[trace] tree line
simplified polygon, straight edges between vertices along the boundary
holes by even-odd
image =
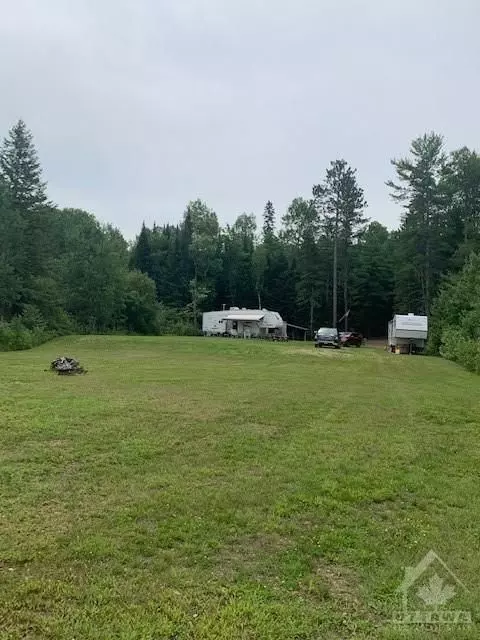
[[[441,135],[430,133],[413,140],[408,157],[391,160],[396,177],[386,184],[393,198],[402,205],[400,227],[393,232],[366,217],[367,204],[355,170],[344,160],[332,161],[320,183],[313,185],[310,197],[296,197],[282,216],[278,216],[271,201],[266,202],[262,228],[258,230],[254,214],[241,214],[232,225],[221,228],[213,211],[200,201],[190,202],[179,225],[142,227],[132,253],[132,265],[154,280],[159,300],[168,307],[191,309],[193,321],[197,320],[197,310],[221,308],[221,304],[250,307],[267,307],[278,311],[291,322],[313,329],[322,324],[334,324],[342,317],[368,336],[383,336],[393,312],[429,314],[444,278],[461,270],[470,254],[480,250],[480,156],[466,147],[447,154]]]
[[[279,312],[287,321],[311,329],[341,321],[370,337],[385,336],[387,323],[394,312],[435,314],[435,303],[449,279],[462,272],[471,254],[480,251],[480,156],[466,147],[448,153],[441,136],[432,132],[413,140],[408,157],[392,160],[394,177],[386,186],[402,207],[400,226],[394,232],[367,217],[367,202],[355,169],[342,159],[333,161],[308,194],[293,199],[286,211],[277,212],[271,200],[266,203],[260,228],[255,214],[241,213],[232,225],[220,226],[216,213],[200,200],[191,201],[177,224],[143,226],[131,245],[111,225],[100,225],[89,212],[58,208],[49,201],[32,135],[21,120],[8,132],[0,151],[0,343],[35,342],[53,333],[78,332],[194,333],[199,330],[202,311],[231,306],[268,308]]]
[[[49,201],[39,161],[32,137],[24,122],[19,121],[9,132],[0,149],[0,347],[4,349],[25,348],[39,343],[54,335],[76,332],[127,331],[147,333],[156,331],[156,293],[154,283],[145,275],[130,268],[130,247],[118,230],[109,225],[100,225],[93,215],[81,210],[58,208]]]

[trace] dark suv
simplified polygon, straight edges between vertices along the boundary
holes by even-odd
[[[317,332],[315,336],[315,347],[318,348],[325,346],[329,346],[338,349],[340,348],[340,344],[338,330],[335,328],[331,328],[321,327]]]

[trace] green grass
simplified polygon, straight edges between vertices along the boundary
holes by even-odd
[[[0,639],[121,640],[185,639],[198,640],[275,640],[347,638],[476,638],[480,587],[479,523],[480,519],[480,379],[447,362],[425,357],[394,356],[377,349],[314,350],[312,344],[276,344],[196,338],[79,337],[57,340],[32,351],[0,354]],[[400,603],[395,593],[406,565],[414,565],[433,548],[470,590],[457,595],[454,607],[471,611],[475,623],[464,626],[399,626],[390,622]],[[85,377],[60,377],[43,370],[56,355],[75,355],[90,371]]]

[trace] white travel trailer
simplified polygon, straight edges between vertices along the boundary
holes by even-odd
[[[213,311],[203,313],[202,324],[202,330],[205,335],[209,336],[222,335],[235,337],[252,338],[275,338],[284,339],[287,335],[287,326],[281,317],[279,313],[262,309],[255,310],[235,307],[231,307],[230,309],[221,311]]]
[[[226,327],[224,321],[226,313],[225,311],[212,311],[210,312],[204,312],[202,316],[202,330],[205,335],[223,335],[226,331]]]
[[[388,323],[388,342],[389,350],[396,353],[414,353],[424,351],[428,335],[428,317],[416,315],[410,313],[406,315],[395,315],[392,320]]]

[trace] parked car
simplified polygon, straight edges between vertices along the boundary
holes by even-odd
[[[363,337],[361,333],[354,331],[349,332],[340,332],[340,341],[343,346],[351,346],[360,347],[363,342]]]
[[[338,349],[340,348],[340,341],[338,331],[336,328],[332,328],[322,327],[317,332],[315,336],[315,347],[320,348],[324,346],[329,346]]]

